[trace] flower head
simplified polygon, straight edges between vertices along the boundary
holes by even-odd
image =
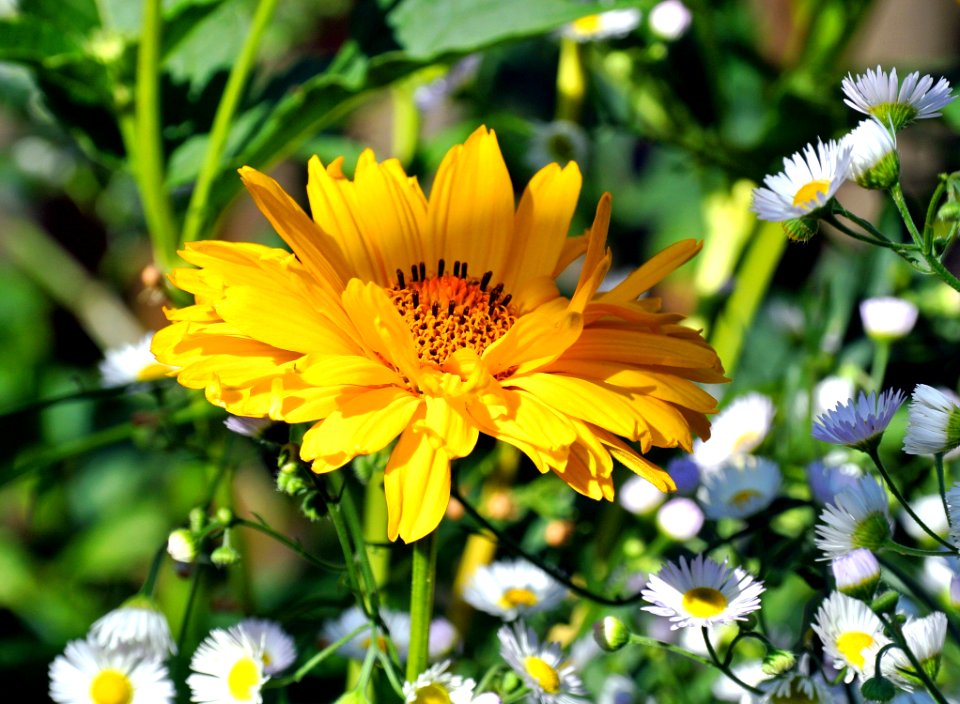
[[[859,548],[832,560],[831,565],[836,584],[837,590],[844,594],[865,600],[871,599],[880,580],[881,574],[879,563],[871,551],[863,548]]]
[[[868,119],[860,122],[858,126],[844,138],[851,148],[850,178],[855,181],[862,187],[870,189],[887,189],[898,181],[900,170],[900,161],[896,146],[896,139],[894,134],[874,119]]]
[[[684,34],[692,22],[693,16],[691,10],[680,0],[663,0],[655,5],[650,12],[648,20],[651,31],[660,38],[667,41],[674,41]]]
[[[772,400],[763,394],[753,392],[737,398],[727,406],[722,411],[713,421],[710,438],[706,440],[694,441],[693,460],[705,471],[716,469],[731,459],[751,452],[762,443],[770,429],[775,410]]]
[[[475,698],[474,691],[476,684],[474,680],[447,672],[451,661],[443,661],[432,666],[418,676],[414,682],[405,682],[402,687],[405,704],[435,704],[441,702],[452,704],[497,704],[500,700],[495,695],[487,694]]]
[[[564,163],[571,161],[582,163],[586,161],[590,146],[589,138],[583,128],[577,123],[567,120],[557,120],[535,125],[525,155],[525,162],[535,170],[553,162]]]
[[[172,638],[166,617],[149,598],[139,596],[132,599],[119,608],[113,610],[96,621],[91,627],[89,636],[91,641],[96,643],[106,650],[123,650],[159,660],[164,660],[169,653],[176,653],[176,646]]]
[[[914,389],[908,409],[908,424],[903,446],[903,452],[914,455],[944,453],[960,446],[960,405],[947,395],[930,386],[919,384]]]
[[[919,72],[910,73],[900,86],[895,68],[887,73],[878,65],[876,70],[867,69],[866,73],[854,77],[850,74],[841,82],[846,104],[855,110],[873,116],[882,124],[891,123],[896,131],[915,120],[941,116],[940,110],[954,99],[949,82],[941,77],[935,84],[931,76],[925,75],[921,78]]]
[[[410,616],[406,613],[380,608],[380,616],[386,627],[385,631],[375,628],[375,633],[371,634],[368,618],[359,607],[353,606],[346,610],[337,618],[326,622],[322,629],[322,637],[328,644],[340,640],[363,626],[368,626],[340,647],[339,653],[348,658],[362,660],[370,647],[376,647],[382,650],[387,650],[389,637],[401,660],[405,660],[409,649],[410,625]],[[437,618],[431,621],[428,652],[431,659],[439,658],[451,650],[458,636],[456,631],[450,622],[442,618]]]
[[[701,554],[688,563],[684,557],[680,556],[679,565],[669,562],[656,574],[651,576],[641,596],[654,606],[643,606],[643,610],[671,619],[671,630],[690,627],[709,627],[745,619],[746,615],[760,608],[760,595],[764,590],[763,584],[738,567],[732,568],[708,558]]]
[[[268,619],[248,618],[238,623],[238,628],[243,630],[249,636],[251,640],[260,645],[262,652],[263,668],[265,675],[271,675],[281,672],[291,665],[296,659],[296,648],[292,637],[277,623]]]
[[[941,612],[935,612],[925,617],[908,620],[903,627],[904,640],[924,670],[931,678],[935,679],[940,667],[940,658],[945,640],[947,628],[947,616]],[[902,688],[911,691],[916,684],[922,686],[922,682],[905,652],[899,648],[894,648],[882,658],[881,667],[882,674]]]
[[[661,533],[677,541],[683,541],[690,540],[698,534],[703,525],[705,516],[699,505],[694,500],[684,497],[677,497],[667,501],[661,506],[656,515],[657,526]]]
[[[834,502],[837,495],[846,488],[855,486],[862,472],[858,466],[848,460],[847,450],[838,449],[820,460],[810,463],[807,467],[807,476],[812,498],[820,504],[829,504]]]
[[[916,305],[906,300],[890,296],[867,298],[860,303],[859,309],[863,327],[868,336],[873,339],[890,341],[900,339],[910,333],[916,322],[918,315],[918,309]]]
[[[862,391],[854,402],[853,398],[845,404],[838,404],[834,410],[828,411],[817,418],[812,431],[813,437],[821,441],[863,450],[875,447],[890,421],[906,398],[901,391],[888,390],[878,395],[873,391],[866,395]]]
[[[513,620],[519,616],[554,608],[562,601],[567,590],[540,568],[523,559],[512,560],[506,560],[478,567],[464,589],[463,599],[476,608],[506,620]]]
[[[622,37],[627,35],[639,26],[641,18],[640,9],[626,8],[584,16],[565,26],[563,30],[563,36],[578,42],[585,42]]]
[[[702,485],[697,493],[697,498],[702,502],[706,516],[714,520],[725,517],[746,518],[756,514],[766,508],[776,498],[782,483],[782,476],[779,466],[771,460],[754,456],[741,456],[731,460],[716,470],[705,474]]]
[[[700,249],[692,239],[670,246],[605,294],[595,294],[612,260],[604,245],[610,214],[610,196],[603,196],[586,238],[566,238],[582,181],[577,165],[549,165],[536,174],[515,208],[513,190],[495,135],[481,127],[463,144],[450,149],[438,171],[429,201],[395,159],[378,164],[369,149],[360,156],[354,180],[345,178],[340,159],[324,168],[316,157],[310,161],[308,188],[313,220],[272,179],[246,166],[240,173],[254,200],[295,253],[254,244],[209,241],[189,243],[182,257],[199,268],[174,270],[171,281],[195,295],[196,305],[167,312],[172,324],[155,335],[153,349],[161,361],[179,366],[178,381],[185,386],[205,390],[208,400],[237,415],[313,424],[304,434],[300,452],[318,474],[335,470],[358,456],[380,451],[396,440],[384,473],[389,537],[412,542],[435,530],[450,500],[450,460],[471,454],[481,432],[520,448],[542,472],[552,471],[575,490],[594,499],[614,499],[614,458],[666,491],[673,486],[669,476],[626,443],[636,440],[642,453],[655,446],[692,448],[693,435],[707,436],[716,401],[694,383],[725,381],[717,355],[696,333],[639,296]],[[586,259],[572,297],[562,297],[551,279],[582,253]]]
[[[192,657],[190,666],[193,673],[186,679],[192,693],[191,701],[212,704],[260,704],[262,700],[261,688],[270,679],[264,670],[264,652],[261,641],[255,639],[241,627],[235,626],[229,629],[215,628],[200,644]]]
[[[845,681],[850,682],[858,675],[864,681],[874,675],[876,652],[889,641],[883,634],[881,621],[864,602],[834,591],[820,606],[815,617],[812,627],[822,641],[825,654],[831,659],[838,670],[848,668]]]
[[[104,358],[99,365],[99,369],[103,385],[108,387],[125,385],[137,382],[146,382],[162,378],[172,371],[172,367],[158,362],[151,349],[151,342],[153,338],[153,333],[149,333],[136,342],[107,350]]]
[[[114,704],[121,703],[152,704],[172,704],[175,700],[175,691],[166,668],[160,659],[147,657],[121,648],[105,648],[92,641],[75,640],[68,644],[63,655],[57,656],[49,668],[50,689],[49,697],[58,704]]]
[[[955,483],[952,487],[946,494],[946,499],[948,511],[948,521],[951,527],[950,532],[950,540],[960,551],[960,483]]]
[[[582,684],[573,667],[566,662],[559,644],[553,642],[540,644],[534,632],[520,620],[510,625],[502,626],[498,632],[501,656],[522,679],[531,692],[531,699],[542,704],[582,704],[587,701],[581,696],[585,694]]]
[[[765,187],[754,189],[754,199],[751,208],[763,220],[774,222],[790,221],[813,216],[828,203],[842,184],[848,178],[852,149],[850,144],[831,140],[825,144],[818,141],[816,148],[811,144],[784,161],[784,170],[776,175],[767,175],[764,179]]]
[[[877,549],[885,545],[892,532],[892,522],[889,516],[887,495],[885,491],[871,475],[859,477],[855,485],[840,492],[833,503],[828,505],[821,511],[816,529],[815,544],[824,553],[820,560],[826,560],[841,557],[858,548]]]

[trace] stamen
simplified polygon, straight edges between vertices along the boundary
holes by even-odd
[[[418,292],[414,291],[412,294],[412,301],[414,309],[419,307],[419,296]]]
[[[489,292],[489,299],[492,306],[502,293],[503,289],[503,283],[499,283]]]
[[[467,278],[467,262],[463,262],[461,266],[461,277],[465,279]]]
[[[444,273],[445,266],[445,262],[443,258],[438,259],[437,277],[442,277]]]
[[[448,304],[447,313],[449,315],[453,315],[453,314],[455,310],[455,302],[451,300]]]
[[[404,275],[401,269],[397,268],[396,272],[399,286],[400,290],[406,288]]]
[[[426,276],[425,263],[421,261],[419,264],[419,273],[421,281],[426,281]]]
[[[431,307],[431,311],[434,317],[438,317],[439,313],[439,304],[435,302],[436,303],[433,303]]]
[[[500,306],[505,307],[509,304],[512,299],[512,294],[507,294],[500,303]]]
[[[455,277],[459,277],[460,275],[460,263],[457,259],[454,263],[454,268],[453,272]]]
[[[412,265],[411,268],[411,273],[413,283],[418,281],[418,269],[416,265]]]
[[[487,271],[481,279],[480,284],[480,291],[486,291],[486,288],[489,283],[492,276],[493,271]]]

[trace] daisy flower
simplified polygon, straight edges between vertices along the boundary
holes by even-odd
[[[813,215],[827,204],[849,175],[852,148],[850,144],[831,140],[825,144],[818,141],[816,148],[811,144],[784,161],[784,170],[778,174],[764,176],[765,187],[755,188],[751,209],[763,220],[774,222],[783,222]]]
[[[405,704],[430,704],[442,702],[452,704],[496,704],[501,700],[495,695],[490,693],[474,697],[474,690],[476,685],[474,680],[447,672],[451,662],[445,661],[434,665],[418,676],[415,682],[405,682],[402,688]]]
[[[915,120],[938,117],[941,109],[954,99],[949,82],[941,77],[935,84],[931,76],[925,75],[921,78],[919,72],[910,73],[900,86],[895,68],[887,73],[878,65],[876,70],[867,69],[866,73],[854,77],[850,74],[841,82],[846,104],[855,110],[873,116],[883,124],[891,123],[896,131]]]
[[[667,496],[654,485],[642,477],[635,476],[627,479],[620,488],[618,500],[622,507],[634,515],[640,516],[650,513],[664,502]]]
[[[263,670],[266,675],[271,675],[281,672],[296,661],[296,649],[293,639],[278,623],[265,619],[249,618],[242,621],[237,625],[255,642],[259,644],[262,650]]]
[[[329,644],[341,639],[362,626],[368,627],[341,646],[338,652],[345,657],[357,660],[363,660],[374,641],[370,631],[368,619],[359,607],[353,606],[343,612],[339,618],[326,622],[321,631],[322,639]],[[405,660],[409,649],[410,621],[409,614],[380,608],[380,616],[386,627],[386,632],[377,631],[375,645],[382,650],[386,650],[388,636],[396,648],[401,660]],[[450,622],[442,618],[437,618],[431,622],[429,638],[429,655],[431,659],[439,658],[453,648],[459,636]]]
[[[946,637],[947,623],[946,615],[941,612],[936,612],[925,617],[908,620],[903,627],[903,635],[907,646],[915,656],[923,669],[931,678],[935,679],[940,667],[940,658]],[[881,672],[898,686],[909,691],[916,685],[923,685],[907,655],[902,649],[896,648],[886,653],[881,661]]]
[[[746,454],[756,449],[765,438],[770,429],[775,410],[772,400],[761,393],[749,393],[736,399],[723,409],[713,421],[709,440],[695,440],[693,450],[693,459],[704,470],[715,469],[735,457]]]
[[[586,162],[590,145],[588,136],[580,124],[567,120],[557,120],[536,125],[530,138],[525,155],[525,161],[532,169],[539,169],[553,162],[564,163],[571,161],[582,163]]]
[[[871,550],[860,548],[832,560],[831,567],[834,577],[837,590],[846,595],[865,600],[872,599],[881,577],[880,565]]]
[[[771,460],[754,456],[741,456],[731,460],[717,470],[705,474],[702,485],[697,493],[697,497],[703,505],[706,516],[714,520],[727,517],[736,518],[747,518],[756,514],[766,508],[776,498],[782,483],[782,475],[778,465]]]
[[[310,219],[273,179],[245,166],[240,174],[252,197],[294,253],[250,243],[203,241],[188,243],[181,257],[200,268],[174,270],[171,282],[196,296],[196,305],[166,312],[172,323],[154,336],[153,350],[162,362],[180,367],[177,378],[185,387],[204,389],[208,400],[236,415],[312,424],[303,437],[300,454],[319,474],[340,468],[357,456],[380,451],[395,441],[385,472],[388,537],[412,542],[435,530],[450,500],[450,461],[471,454],[481,432],[515,446],[543,473],[553,471],[574,490],[594,499],[614,499],[614,458],[666,491],[674,487],[669,475],[642,455],[655,446],[691,449],[694,435],[707,436],[716,401],[696,384],[725,381],[717,356],[696,331],[678,324],[678,316],[660,313],[655,300],[638,298],[700,249],[692,239],[670,246],[605,294],[595,294],[612,261],[606,245],[611,199],[604,194],[586,237],[567,238],[582,179],[576,164],[546,166],[534,176],[515,209],[513,189],[495,134],[482,127],[445,155],[428,199],[395,159],[378,164],[369,149],[360,156],[354,180],[345,178],[339,158],[325,168],[316,157],[309,164]],[[586,256],[572,297],[563,297],[551,280],[581,254]]]
[[[478,567],[465,587],[463,594],[464,600],[475,608],[506,620],[513,620],[519,616],[551,609],[560,604],[566,594],[566,589],[540,568],[523,559],[496,562]]]
[[[692,11],[680,0],[664,0],[655,5],[650,12],[648,20],[651,31],[662,40],[669,41],[674,41],[684,34],[693,20]]]
[[[826,377],[816,384],[812,395],[813,417],[817,417],[832,409],[839,404],[845,402],[855,396],[856,388],[852,380],[844,376],[832,375]]]
[[[190,688],[192,702],[215,704],[260,704],[262,700],[261,689],[270,678],[264,671],[264,652],[261,640],[256,640],[241,627],[235,626],[228,629],[215,628],[199,645],[191,660],[190,667],[193,672],[186,680]]]
[[[584,704],[587,700],[580,696],[586,694],[581,682],[571,665],[566,664],[559,644],[553,642],[540,644],[534,632],[520,621],[502,627],[498,631],[501,656],[521,678],[530,691],[529,701],[541,704]]]
[[[903,338],[912,331],[918,317],[918,309],[916,305],[906,300],[890,296],[867,298],[860,303],[859,309],[862,323],[864,330],[870,338],[883,341],[891,341]]]
[[[870,475],[859,477],[855,485],[840,492],[833,503],[828,505],[821,511],[816,529],[815,545],[824,553],[820,560],[827,560],[841,557],[858,548],[877,549],[885,545],[891,534],[893,526],[889,516],[887,495],[883,487]]]
[[[820,460],[810,463],[807,467],[807,477],[812,497],[816,502],[822,505],[833,503],[837,495],[845,489],[856,485],[859,478],[863,474],[859,466],[849,461],[847,451],[838,449]]]
[[[696,556],[689,564],[682,555],[679,559],[679,566],[669,561],[656,575],[651,575],[642,595],[644,599],[655,605],[642,607],[645,611],[668,618],[672,622],[671,629],[714,626],[745,619],[746,615],[760,608],[760,595],[764,590],[764,585],[740,568],[732,568],[701,555]]]
[[[875,659],[878,650],[890,641],[883,634],[879,617],[863,602],[834,591],[820,606],[811,626],[823,643],[825,655],[832,660],[835,668],[839,670],[847,668],[845,681],[850,682],[857,676],[864,680],[874,677]]]
[[[698,534],[703,525],[705,517],[699,505],[691,499],[684,497],[677,497],[666,502],[658,511],[656,517],[656,524],[661,533],[676,541],[682,542],[693,538]]]
[[[144,382],[151,381],[165,377],[173,368],[169,365],[158,362],[151,348],[153,333],[148,333],[137,342],[106,350],[104,359],[99,363],[99,369],[103,385],[107,387],[127,385],[136,382]]]
[[[578,42],[588,42],[625,36],[638,27],[641,19],[640,9],[626,8],[584,16],[565,26],[562,32],[563,36]]]
[[[890,421],[906,398],[901,391],[888,390],[878,395],[873,390],[868,394],[860,393],[855,402],[852,398],[845,404],[838,404],[834,409],[819,416],[814,423],[812,433],[815,439],[829,443],[846,446],[865,451],[876,446]]]
[[[176,653],[177,648],[171,636],[170,629],[166,618],[153,601],[143,596],[136,596],[129,600],[122,606],[104,615],[91,626],[88,638],[106,650],[115,650],[122,649],[159,660],[165,659],[168,654]]]
[[[908,409],[908,424],[903,446],[903,452],[914,455],[946,453],[960,445],[960,406],[948,396],[934,388],[919,383],[914,389]]]
[[[950,541],[960,550],[960,483],[955,483],[946,493],[947,506],[948,510],[948,520],[950,527]]]
[[[49,669],[50,688],[49,697],[58,704],[172,704],[175,700],[175,691],[166,668],[159,659],[145,658],[139,654],[121,649],[107,649],[91,641],[77,640],[69,643],[63,654],[56,657]]]
[[[851,148],[851,157],[849,178],[864,188],[885,190],[898,181],[900,170],[900,161],[896,146],[896,139],[894,134],[874,119],[868,119],[860,122],[856,128],[846,135],[844,140]]]

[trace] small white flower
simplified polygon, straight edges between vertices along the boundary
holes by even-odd
[[[927,385],[919,384],[914,389],[908,411],[908,424],[903,447],[904,453],[916,455],[944,453],[960,446],[960,405],[943,393]]]
[[[746,615],[760,608],[760,595],[764,590],[763,584],[738,567],[732,568],[701,555],[696,556],[689,564],[682,555],[679,559],[679,566],[669,561],[656,575],[651,575],[642,595],[644,599],[655,605],[642,607],[646,611],[667,618],[672,622],[672,629],[695,627],[709,627],[745,619]]]
[[[450,665],[450,661],[444,661],[432,666],[418,676],[415,682],[406,681],[403,685],[403,691],[405,704],[429,704],[443,702],[451,704],[473,704],[475,700],[474,695],[475,683],[473,679],[466,678],[446,672]]]
[[[859,466],[849,461],[849,451],[844,449],[837,449],[827,454],[823,459],[810,463],[807,467],[807,476],[810,487],[812,498],[821,505],[833,503],[837,495],[846,488],[855,486],[862,472]]]
[[[190,530],[186,528],[181,528],[173,531],[169,534],[167,544],[167,552],[173,560],[187,564],[191,563],[197,558],[198,548],[196,538]]]
[[[851,148],[850,178],[862,187],[870,189],[887,189],[899,179],[900,167],[899,156],[897,152],[895,135],[874,119],[868,119],[863,121],[843,139]]]
[[[699,505],[691,499],[684,497],[678,497],[668,501],[661,506],[656,515],[656,522],[660,532],[676,541],[684,541],[689,540],[699,534],[704,522],[704,514]]]
[[[732,459],[718,469],[705,474],[702,485],[696,495],[703,505],[706,516],[714,520],[727,517],[738,518],[746,518],[756,514],[766,508],[776,498],[782,483],[782,475],[778,465],[771,460],[754,456],[741,456]]]
[[[190,666],[193,673],[186,679],[191,691],[191,701],[206,704],[260,704],[262,700],[261,688],[270,678],[264,671],[263,649],[261,642],[255,640],[242,628],[235,626],[229,629],[214,629],[200,644],[192,657]]]
[[[618,500],[622,507],[634,515],[643,516],[653,511],[665,501],[667,495],[643,477],[634,475],[630,477],[623,483],[617,495]]]
[[[812,414],[814,418],[821,415],[854,397],[856,388],[852,380],[844,376],[831,375],[818,382],[814,388],[812,396]]]
[[[911,332],[917,320],[918,314],[918,307],[907,300],[889,296],[864,299],[859,306],[860,314],[864,330],[871,339],[892,341],[904,337]]]
[[[674,41],[684,34],[692,22],[692,13],[681,0],[663,0],[651,9],[648,20],[652,32],[665,41]]]
[[[732,458],[749,453],[758,447],[768,434],[775,411],[772,399],[760,393],[749,393],[736,399],[721,411],[712,421],[710,439],[706,441],[696,440],[693,447],[693,458],[703,470],[708,471],[717,468]]]
[[[169,653],[176,653],[176,646],[172,639],[167,619],[151,600],[139,596],[133,598],[120,607],[104,615],[91,626],[89,639],[107,650],[117,650],[121,649],[162,661]]]
[[[899,86],[896,68],[888,74],[878,65],[876,70],[868,69],[865,74],[854,77],[850,74],[841,82],[846,104],[855,110],[873,116],[883,124],[891,123],[897,131],[914,120],[938,117],[941,109],[954,99],[949,82],[942,78],[934,85],[933,78],[928,75],[920,76],[919,72],[910,73]]]
[[[125,385],[130,383],[150,381],[164,377],[174,368],[158,362],[150,349],[153,333],[148,333],[137,342],[117,348],[110,349],[106,351],[104,360],[100,363],[99,368],[103,385],[108,387]]]
[[[510,625],[502,626],[498,632],[501,656],[522,679],[530,691],[530,700],[544,704],[585,704],[586,700],[581,695],[586,694],[580,679],[572,666],[566,663],[560,645],[552,642],[540,644],[534,632],[520,620]]]
[[[387,650],[387,638],[393,643],[401,660],[405,660],[409,649],[410,629],[410,614],[380,608],[380,616],[386,627],[387,633],[377,629],[373,635],[368,627],[341,646],[338,652],[345,657],[360,660],[364,659],[369,648],[374,645],[383,651]],[[323,626],[321,636],[327,643],[334,643],[362,626],[369,626],[368,619],[359,607],[353,606],[343,612],[339,618],[326,622]],[[441,657],[452,649],[458,638],[458,634],[450,622],[442,618],[437,618],[431,622],[429,638],[428,654],[432,660]]]
[[[940,658],[945,641],[947,626],[947,616],[941,612],[935,612],[925,617],[909,620],[903,627],[903,635],[907,646],[912,652],[926,673],[935,678],[940,666]],[[922,685],[906,653],[901,648],[893,648],[881,660],[881,672],[901,688],[911,691],[915,685]]]
[[[278,623],[265,619],[249,618],[239,622],[238,627],[247,633],[253,641],[261,646],[264,673],[268,675],[279,673],[291,665],[296,659],[296,648],[292,638]]]
[[[871,599],[881,576],[880,564],[870,550],[859,548],[833,560],[831,566],[837,589],[844,594],[858,598]]]
[[[532,169],[539,169],[553,163],[564,165],[571,161],[583,165],[588,158],[590,143],[587,134],[579,124],[566,120],[557,120],[535,125],[526,150],[525,161]],[[614,286],[609,282],[604,282],[608,290]]]
[[[812,675],[801,671],[793,671],[781,677],[763,682],[758,687],[765,693],[757,700],[758,704],[781,704],[789,702],[802,702],[806,704],[831,704],[837,701],[836,696],[818,672]]]
[[[513,620],[519,616],[551,609],[559,605],[565,596],[566,589],[540,568],[523,559],[501,561],[478,567],[464,588],[463,599],[475,608],[507,620]]]
[[[615,10],[584,16],[565,26],[562,32],[563,36],[578,42],[584,42],[623,37],[638,27],[641,19],[640,9],[628,8]]]
[[[882,634],[882,623],[864,602],[834,591],[820,606],[811,626],[823,643],[826,656],[832,659],[835,669],[848,668],[844,681],[851,682],[857,674],[863,681],[874,676],[875,658],[878,650],[890,641]]]
[[[175,691],[166,668],[159,659],[149,658],[121,649],[106,649],[91,641],[77,640],[68,644],[63,655],[58,655],[49,667],[50,688],[49,697],[58,704],[114,704],[118,702],[133,704],[173,704],[175,697]]]
[[[831,140],[825,144],[818,141],[816,148],[811,144],[784,161],[784,170],[776,175],[767,175],[764,179],[765,187],[755,188],[752,209],[760,219],[773,222],[781,222],[805,217],[811,215],[827,204],[848,177],[851,158],[851,145]]]
[[[854,486],[840,492],[833,503],[828,505],[821,511],[816,529],[815,545],[824,553],[820,560],[828,560],[838,558],[858,548],[878,549],[884,545],[892,532],[892,524],[888,511],[888,499],[885,491],[872,476],[867,475],[859,478]]]

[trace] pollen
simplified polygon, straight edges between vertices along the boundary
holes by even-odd
[[[469,276],[467,263],[455,262],[452,273],[446,270],[445,261],[440,259],[434,275],[428,277],[424,262],[411,266],[409,281],[402,270],[397,269],[397,284],[388,290],[388,294],[413,334],[419,358],[424,363],[442,365],[450,355],[462,348],[472,348],[479,354],[505,334],[517,319],[510,307],[511,294],[504,295],[502,283],[491,287],[492,272],[487,272],[479,279]]]

